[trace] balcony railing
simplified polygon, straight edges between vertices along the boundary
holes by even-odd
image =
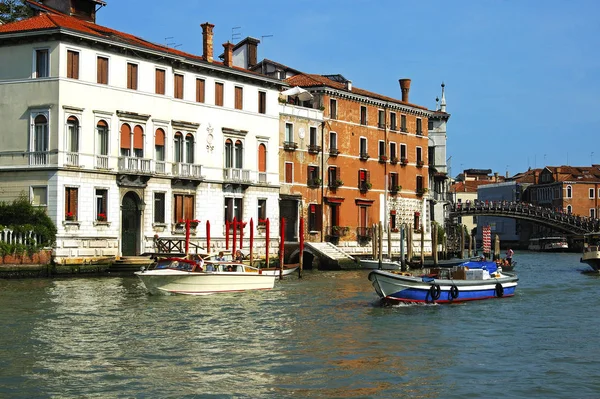
[[[224,180],[228,182],[250,182],[250,171],[239,168],[227,168],[223,170],[224,174]]]
[[[329,151],[329,155],[333,157],[337,156],[338,154],[339,156],[340,151],[336,148],[330,148]]]
[[[160,174],[165,174],[167,173],[166,162],[164,161],[155,161],[155,173]]]
[[[369,240],[371,239],[372,229],[371,227],[357,227],[356,231],[357,237],[360,240]]]
[[[365,152],[361,152],[359,155],[359,159],[364,161],[368,160],[370,156],[369,155],[369,154]]]
[[[29,164],[32,165],[47,165],[48,163],[49,156],[49,152],[30,152],[29,155]]]
[[[65,163],[67,166],[79,166],[79,153],[75,152],[67,152],[66,154],[66,158]]]
[[[319,153],[321,150],[321,146],[317,145],[313,145],[311,144],[307,146],[308,150],[309,153],[314,154]]]
[[[126,157],[119,157],[118,168],[119,172],[131,172],[149,174],[151,173],[151,160],[142,158],[132,157],[124,156]]]
[[[186,163],[173,163],[172,168],[172,173],[174,176],[190,178],[201,179],[202,177],[202,169],[201,165],[192,164]]]
[[[109,169],[109,157],[106,155],[97,155],[96,158],[96,162],[95,167],[99,169]]]
[[[266,184],[268,183],[267,178],[267,173],[265,172],[259,172],[258,175],[258,183],[261,184]]]
[[[317,188],[321,186],[321,182],[322,182],[320,178],[309,178],[307,181],[307,186],[311,188]]]
[[[284,150],[289,151],[294,151],[297,149],[298,145],[296,142],[289,141],[285,141],[283,144]]]

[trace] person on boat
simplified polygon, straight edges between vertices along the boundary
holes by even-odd
[[[508,263],[509,266],[512,265],[512,257],[514,253],[514,251],[510,248],[509,248],[506,253],[506,259]]]
[[[234,271],[232,266],[230,265],[228,265],[226,271],[228,272],[232,272]]]
[[[241,250],[238,249],[235,254],[235,261],[240,262],[242,262],[244,258],[244,257]]]
[[[215,260],[218,261],[225,261],[224,252],[222,251],[221,250]]]
[[[198,272],[203,271],[204,262],[203,258],[198,256],[198,259],[197,259],[192,267],[192,272]]]

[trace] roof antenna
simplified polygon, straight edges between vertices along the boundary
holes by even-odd
[[[235,31],[242,28],[239,26],[232,28],[232,34],[231,39],[232,37],[232,43],[234,43],[241,38],[241,33]]]
[[[261,42],[265,39],[263,38],[272,37],[273,37],[273,35],[265,35],[261,36]]]

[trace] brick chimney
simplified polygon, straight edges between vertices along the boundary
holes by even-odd
[[[247,64],[246,68],[250,68],[257,64],[258,62],[258,58],[257,49],[258,45],[260,42],[260,40],[253,38],[249,37],[246,39],[247,53]]]
[[[409,93],[411,81],[410,79],[399,79],[399,82],[402,94],[402,101],[405,102],[409,102]]]
[[[224,65],[228,67],[232,67],[233,65],[233,50],[234,44],[229,42],[223,44],[224,50]]]
[[[215,25],[208,22],[201,24],[203,31],[203,59],[211,64],[213,61],[213,29]]]

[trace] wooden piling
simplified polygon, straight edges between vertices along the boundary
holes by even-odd
[[[383,247],[383,228],[381,220],[378,224],[378,253],[378,267],[381,271],[382,267],[383,257],[382,251]]]
[[[468,237],[469,243],[468,256],[469,258],[473,257],[473,241],[471,237],[469,235]]]
[[[497,260],[500,259],[500,239],[498,234],[496,234],[495,237],[494,249],[494,253],[493,260]]]
[[[391,226],[389,222],[387,225],[386,223],[387,231],[387,254],[389,259],[392,260],[392,243],[391,230]]]
[[[438,228],[437,224],[432,224],[432,246],[433,262],[434,266],[438,266],[438,256],[437,245],[438,247],[437,234]]]
[[[303,263],[304,241],[304,218],[300,218],[299,235],[300,233],[300,245],[299,252],[300,250],[299,259],[299,267],[298,278],[302,278],[303,267]]]
[[[462,259],[464,258],[465,238],[465,231],[463,225],[459,225],[460,231],[460,249],[459,254],[460,254],[459,258]]]
[[[280,222],[280,227],[281,225],[280,234],[280,239],[279,260],[279,272],[280,270],[279,277],[281,281],[283,278],[284,256],[285,256],[284,250],[286,248],[284,247],[285,237],[285,219],[281,217]]]
[[[421,227],[421,233],[420,238],[421,242],[420,243],[421,247],[420,252],[421,250],[420,259],[420,263],[422,268],[424,264],[424,240],[425,228],[423,224]]]

